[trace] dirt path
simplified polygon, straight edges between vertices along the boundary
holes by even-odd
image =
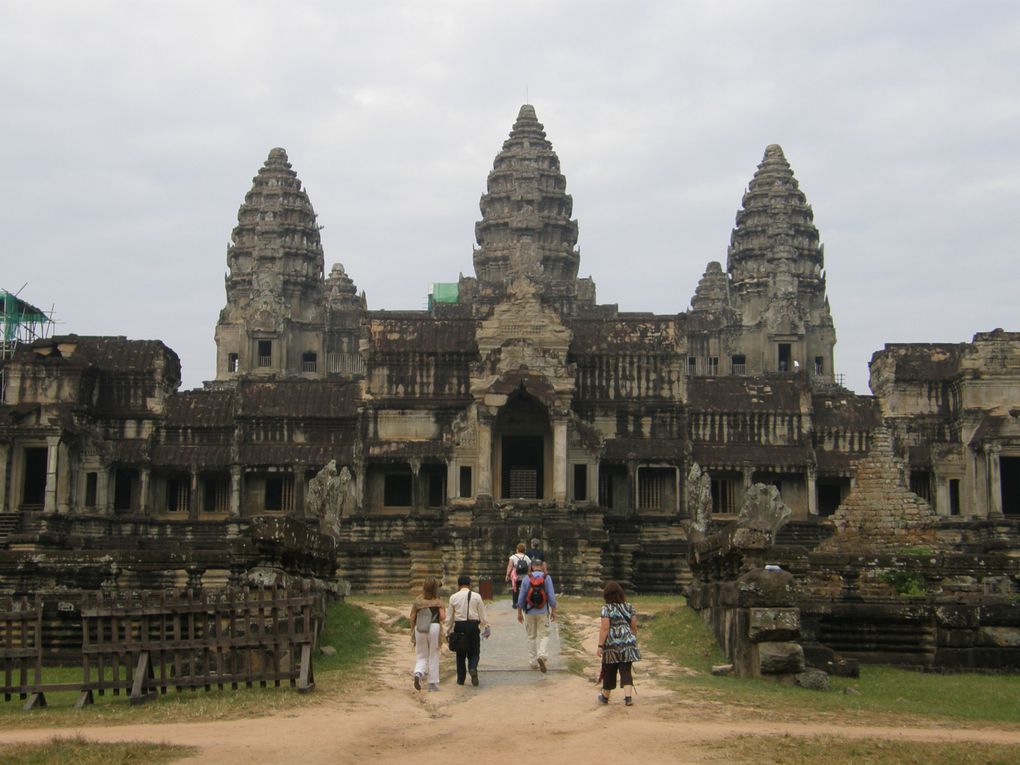
[[[483,646],[480,688],[454,684],[452,660],[445,659],[440,693],[415,693],[409,675],[413,659],[405,634],[383,633],[387,651],[373,662],[360,689],[344,698],[329,698],[318,704],[263,718],[198,723],[24,730],[0,731],[0,750],[17,742],[44,741],[56,735],[77,735],[99,741],[163,741],[199,747],[199,755],[180,762],[219,765],[272,765],[295,762],[309,765],[378,762],[444,763],[488,757],[497,752],[514,752],[537,756],[550,763],[604,762],[607,752],[626,750],[630,761],[644,763],[699,763],[724,761],[703,745],[736,734],[766,735],[871,737],[923,741],[977,741],[1020,745],[1020,731],[956,728],[847,726],[834,723],[769,722],[734,719],[691,719],[689,710],[697,708],[654,682],[658,663],[653,656],[640,664],[639,693],[635,707],[625,708],[617,697],[609,707],[596,706],[593,682],[556,669],[564,665],[554,660],[547,676],[529,670],[523,636],[508,606],[492,608],[493,640]],[[586,655],[593,656],[595,619],[582,622]],[[399,614],[380,606],[374,615],[383,624]]]

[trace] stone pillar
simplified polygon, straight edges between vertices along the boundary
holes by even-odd
[[[57,483],[59,459],[59,448],[60,440],[59,436],[47,437],[47,466],[44,505],[44,513],[55,513],[57,509]]]
[[[599,486],[598,482],[599,462],[596,461],[589,464],[587,475],[587,500],[593,504],[599,504],[599,499],[598,492]]]
[[[8,505],[8,481],[7,466],[10,448],[7,444],[0,444],[0,513],[8,512],[8,507],[13,507],[13,501]]]
[[[459,497],[459,482],[458,467],[454,459],[446,462],[447,473],[446,488],[446,499],[447,503],[454,499]]]
[[[412,475],[411,496],[411,515],[417,515],[421,513],[424,504],[422,500],[421,491],[421,481],[420,476],[421,460],[417,458],[412,458],[409,462]]]
[[[297,465],[294,469],[294,484],[293,507],[291,513],[294,517],[302,518],[305,517],[305,502],[306,480],[305,476],[307,471],[305,465]]]
[[[628,483],[627,504],[626,511],[628,515],[635,513],[639,506],[638,467],[636,462],[632,461],[627,461]]]
[[[552,486],[553,492],[553,499],[557,505],[565,505],[567,498],[567,456],[566,452],[567,442],[567,423],[565,419],[553,422],[553,458],[552,462],[553,476]]]
[[[146,516],[151,513],[151,468],[142,466],[139,470],[139,513]]]
[[[805,475],[807,498],[807,510],[809,516],[818,516],[817,491],[816,479],[817,477],[817,471],[815,465],[810,465],[806,468]]]
[[[238,465],[232,465],[230,469],[231,483],[231,488],[229,512],[230,516],[235,518],[241,516],[241,488],[242,478],[241,467]]]
[[[70,509],[72,491],[71,490],[71,480],[72,468],[69,450],[66,443],[61,442],[58,446],[57,489],[56,497],[58,513],[68,513]]]
[[[985,444],[985,448],[988,482],[988,516],[1001,517],[1003,513],[1002,508],[1000,468],[999,457],[1001,450],[1001,446],[997,444]]]
[[[112,509],[112,500],[109,489],[110,485],[110,470],[107,466],[97,470],[97,484],[96,511],[102,514],[110,514]]]
[[[190,473],[190,480],[189,501],[188,516],[190,520],[196,520],[199,515],[201,498],[200,494],[199,473],[197,467],[192,467]]]
[[[492,498],[493,492],[492,469],[492,431],[491,422],[479,417],[478,426],[477,462],[476,469],[477,475],[476,484],[477,488],[476,496],[480,498],[484,496]]]

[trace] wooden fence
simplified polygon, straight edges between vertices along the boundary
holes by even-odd
[[[84,593],[81,609],[81,682],[43,683],[43,601],[39,596],[0,603],[0,667],[3,673],[2,693],[7,701],[14,695],[26,700],[25,709],[46,705],[45,692],[78,691],[77,707],[92,703],[95,693],[126,691],[132,704],[141,703],[169,690],[206,689],[288,683],[302,693],[314,688],[312,652],[324,619],[324,597],[304,589],[240,589],[99,593]]]

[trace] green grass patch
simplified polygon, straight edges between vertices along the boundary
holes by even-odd
[[[106,743],[92,742],[79,738],[57,738],[42,744],[22,744],[6,747],[3,757],[4,765],[133,765],[137,764],[156,765],[173,762],[198,751],[190,747],[131,742],[123,743]]]
[[[300,694],[283,682],[279,688],[273,686],[217,690],[215,686],[208,692],[202,689],[177,691],[171,688],[166,694],[141,706],[131,706],[126,693],[95,695],[95,703],[80,710],[73,709],[78,692],[46,693],[47,707],[27,712],[21,710],[23,702],[15,697],[5,703],[0,695],[0,729],[33,726],[69,726],[87,724],[124,724],[174,722],[193,720],[222,720],[265,715],[286,709],[306,705],[342,692],[353,680],[351,669],[364,663],[380,651],[380,641],[375,627],[366,611],[354,604],[343,601],[329,604],[319,646],[333,646],[337,655],[329,656],[315,652],[313,659],[317,687],[311,694]],[[43,683],[68,683],[81,681],[81,667],[45,668]]]
[[[648,622],[640,637],[642,645],[675,664],[697,672],[679,674],[667,682],[679,690],[694,690],[731,705],[873,717],[894,714],[902,717],[1020,724],[1020,675],[930,674],[884,666],[862,666],[860,679],[830,677],[832,689],[829,693],[806,690],[759,679],[711,676],[711,665],[727,663],[709,628],[697,613],[685,607],[674,607],[660,613]],[[842,692],[852,685],[861,695],[848,695]]]
[[[1020,748],[1014,746],[978,743],[910,742],[879,739],[854,739],[834,737],[754,736],[743,735],[721,742],[708,744],[703,747],[726,756],[727,761],[752,762],[758,765],[816,765],[821,762],[830,765],[1012,765],[1020,760]]]

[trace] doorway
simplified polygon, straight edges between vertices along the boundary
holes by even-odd
[[[521,389],[510,398],[497,417],[495,431],[499,484],[499,496],[504,499],[543,499],[547,496],[546,479],[549,473],[548,463],[551,441],[551,429],[545,407]]]

